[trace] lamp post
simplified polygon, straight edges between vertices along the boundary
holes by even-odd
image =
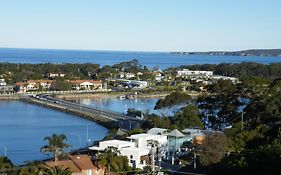
[[[87,147],[90,141],[89,136],[89,126],[93,125],[95,124],[87,124],[86,127],[86,137],[87,141],[86,139],[87,143]]]
[[[5,146],[3,146],[4,152],[4,156],[7,157],[7,147]]]

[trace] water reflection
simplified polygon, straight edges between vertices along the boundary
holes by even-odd
[[[64,134],[68,137],[67,143],[73,146],[69,150],[77,148],[81,146],[83,147],[87,145],[90,138],[90,142],[101,139],[105,136],[107,129],[95,123],[75,116],[49,109],[17,101],[0,101],[0,156],[5,154],[6,151],[8,157],[14,162],[12,163],[20,164],[27,160],[37,160],[50,157],[40,153],[40,147],[47,143],[43,141],[43,137],[51,135],[54,133],[60,134]]]

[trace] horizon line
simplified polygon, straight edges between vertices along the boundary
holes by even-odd
[[[217,50],[199,51],[163,51],[159,51],[141,50],[118,50],[102,49],[98,50],[92,49],[82,49],[64,48],[40,48],[22,47],[0,47],[0,49],[18,49],[35,50],[54,50],[71,51],[84,51],[101,52],[139,52],[156,53],[168,53],[177,52],[175,53],[185,52],[189,53],[196,52],[203,52],[201,53],[208,52],[235,52],[253,50],[276,50],[281,49],[281,48],[254,48],[235,50]]]

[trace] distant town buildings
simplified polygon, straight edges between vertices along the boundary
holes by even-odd
[[[177,75],[180,76],[184,77],[185,76],[191,77],[194,76],[209,77],[213,75],[213,71],[193,71],[188,69],[185,69],[177,71]]]
[[[181,70],[177,71],[177,76],[180,77],[187,79],[188,79],[192,82],[201,83],[205,85],[211,84],[219,80],[229,80],[233,82],[234,83],[239,83],[239,79],[235,77],[224,76],[218,75],[214,75],[213,71],[193,71],[186,69]]]
[[[46,77],[49,79],[53,79],[58,77],[62,77],[61,78],[65,77],[66,74],[64,73],[46,73]]]
[[[0,94],[9,94],[14,93],[14,87],[10,85],[7,85],[6,81],[4,80],[6,79],[0,79]]]
[[[70,80],[69,82],[73,85],[73,89],[78,90],[87,90],[102,89],[103,87],[102,81],[98,80]]]

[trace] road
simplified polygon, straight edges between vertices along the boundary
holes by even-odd
[[[143,122],[142,120],[138,118],[125,115],[124,114],[113,111],[106,109],[101,109],[79,103],[71,102],[56,98],[52,97],[47,94],[41,94],[39,95],[29,96],[25,96],[25,98],[32,101],[32,102],[44,104],[51,106],[54,108],[60,109],[64,109],[64,111],[74,111],[79,114],[79,113],[84,115],[87,114],[91,114],[87,116],[89,117],[94,116],[95,120],[97,117],[102,121],[107,121],[117,123],[118,126],[123,129],[127,130],[131,130],[135,128],[139,124]]]

